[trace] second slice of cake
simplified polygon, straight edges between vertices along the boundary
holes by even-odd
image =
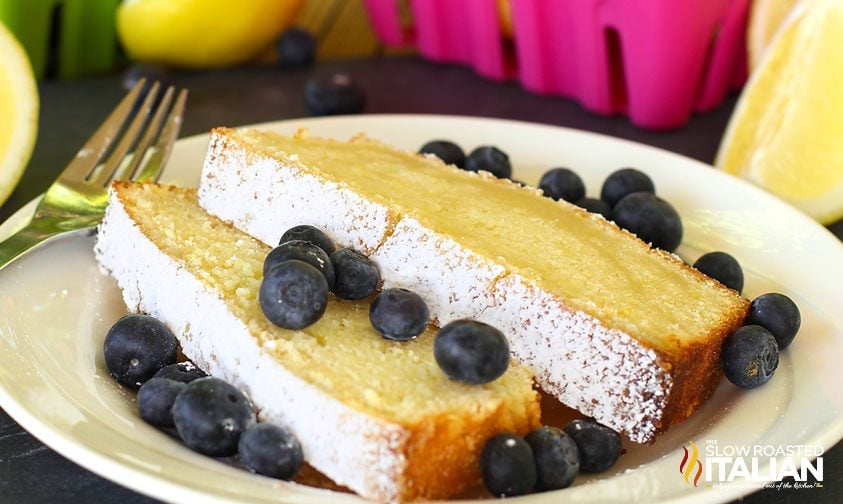
[[[117,182],[113,185],[104,222],[100,226],[96,248],[97,261],[117,280],[129,310],[151,314],[173,329],[186,355],[208,373],[239,386],[255,401],[261,421],[272,421],[288,427],[300,440],[307,461],[336,482],[374,500],[391,501],[447,497],[480,482],[479,456],[486,439],[502,432],[526,433],[539,423],[538,395],[532,388],[532,378],[526,369],[514,364],[501,378],[480,387],[450,381],[436,364],[432,350],[434,334],[430,329],[411,342],[392,342],[378,336],[368,318],[369,303],[331,299],[321,320],[300,331],[280,329],[265,318],[258,303],[263,261],[270,248],[206,213],[197,204],[195,190]]]
[[[541,387],[569,405],[624,433],[637,442],[651,442],[656,434],[693,413],[712,392],[722,376],[717,362],[723,339],[743,322],[750,302],[681,262],[678,258],[655,249],[600,217],[508,181],[447,166],[436,159],[410,154],[362,137],[346,142],[311,137],[304,133],[292,137],[252,130],[217,129],[213,132],[200,187],[200,202],[207,210],[273,246],[286,228],[308,223],[326,231],[337,243],[364,251],[378,264],[386,287],[407,287],[422,295],[441,324],[457,318],[476,318],[498,327],[509,337],[514,357],[532,368]]]

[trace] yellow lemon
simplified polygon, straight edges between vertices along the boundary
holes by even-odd
[[[135,60],[183,67],[204,68],[225,66],[247,61],[257,56],[272,43],[295,16],[302,0],[126,0],[119,7],[117,13],[117,28],[120,39],[129,56]]]
[[[751,7],[747,37],[750,69],[756,69],[765,51],[778,29],[782,24],[787,16],[799,0],[754,0]]]
[[[840,51],[843,46],[843,3],[839,0],[804,0],[799,3],[773,40],[766,54],[746,85],[720,147],[716,162],[718,167],[744,178],[778,195],[822,223],[828,223],[843,217],[843,85],[843,58]]]
[[[17,184],[29,160],[36,139],[38,120],[38,107],[39,103],[37,85],[27,56],[22,47],[4,25],[0,22],[0,206],[6,200]]]

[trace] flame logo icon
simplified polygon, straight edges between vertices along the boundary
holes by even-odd
[[[696,472],[693,478],[693,484],[696,488],[702,473],[702,465],[699,459],[699,452],[695,443],[689,441],[691,448],[690,454],[687,448],[683,447],[684,455],[680,464],[680,474],[682,474],[686,483],[691,483],[691,477],[694,472]]]

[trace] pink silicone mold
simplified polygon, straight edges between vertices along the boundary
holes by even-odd
[[[693,112],[709,110],[722,102],[728,91],[741,85],[746,77],[745,30],[750,0],[511,0],[514,48],[501,33],[496,0],[409,0],[413,26],[402,26],[397,0],[366,0],[371,20],[380,39],[389,46],[415,44],[422,55],[431,60],[469,65],[481,76],[498,80],[517,77],[525,88],[536,93],[573,97],[590,110],[604,114],[626,113],[634,124],[651,129],[667,129],[683,125]]]

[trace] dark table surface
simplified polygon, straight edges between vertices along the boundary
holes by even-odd
[[[494,83],[481,79],[467,69],[432,64],[411,56],[372,60],[352,60],[323,63],[310,70],[284,74],[272,68],[252,68],[172,75],[173,83],[191,90],[181,136],[202,133],[217,125],[233,126],[307,116],[302,97],[304,82],[315,73],[348,70],[368,92],[368,113],[426,113],[497,117],[553,124],[603,133],[660,147],[711,163],[735,101],[735,96],[714,111],[696,116],[684,128],[669,132],[649,132],[635,128],[624,118],[592,115],[570,100],[533,96],[512,83]],[[29,167],[11,198],[0,209],[0,223],[38,194],[42,193],[124,93],[119,75],[101,78],[41,84],[41,110],[38,141]],[[151,500],[99,477],[63,458],[29,434],[0,410],[0,502],[91,502],[145,503]],[[824,489],[814,490],[763,490],[746,498],[744,502],[769,504],[795,502],[843,502],[843,444],[839,444],[824,454]]]

